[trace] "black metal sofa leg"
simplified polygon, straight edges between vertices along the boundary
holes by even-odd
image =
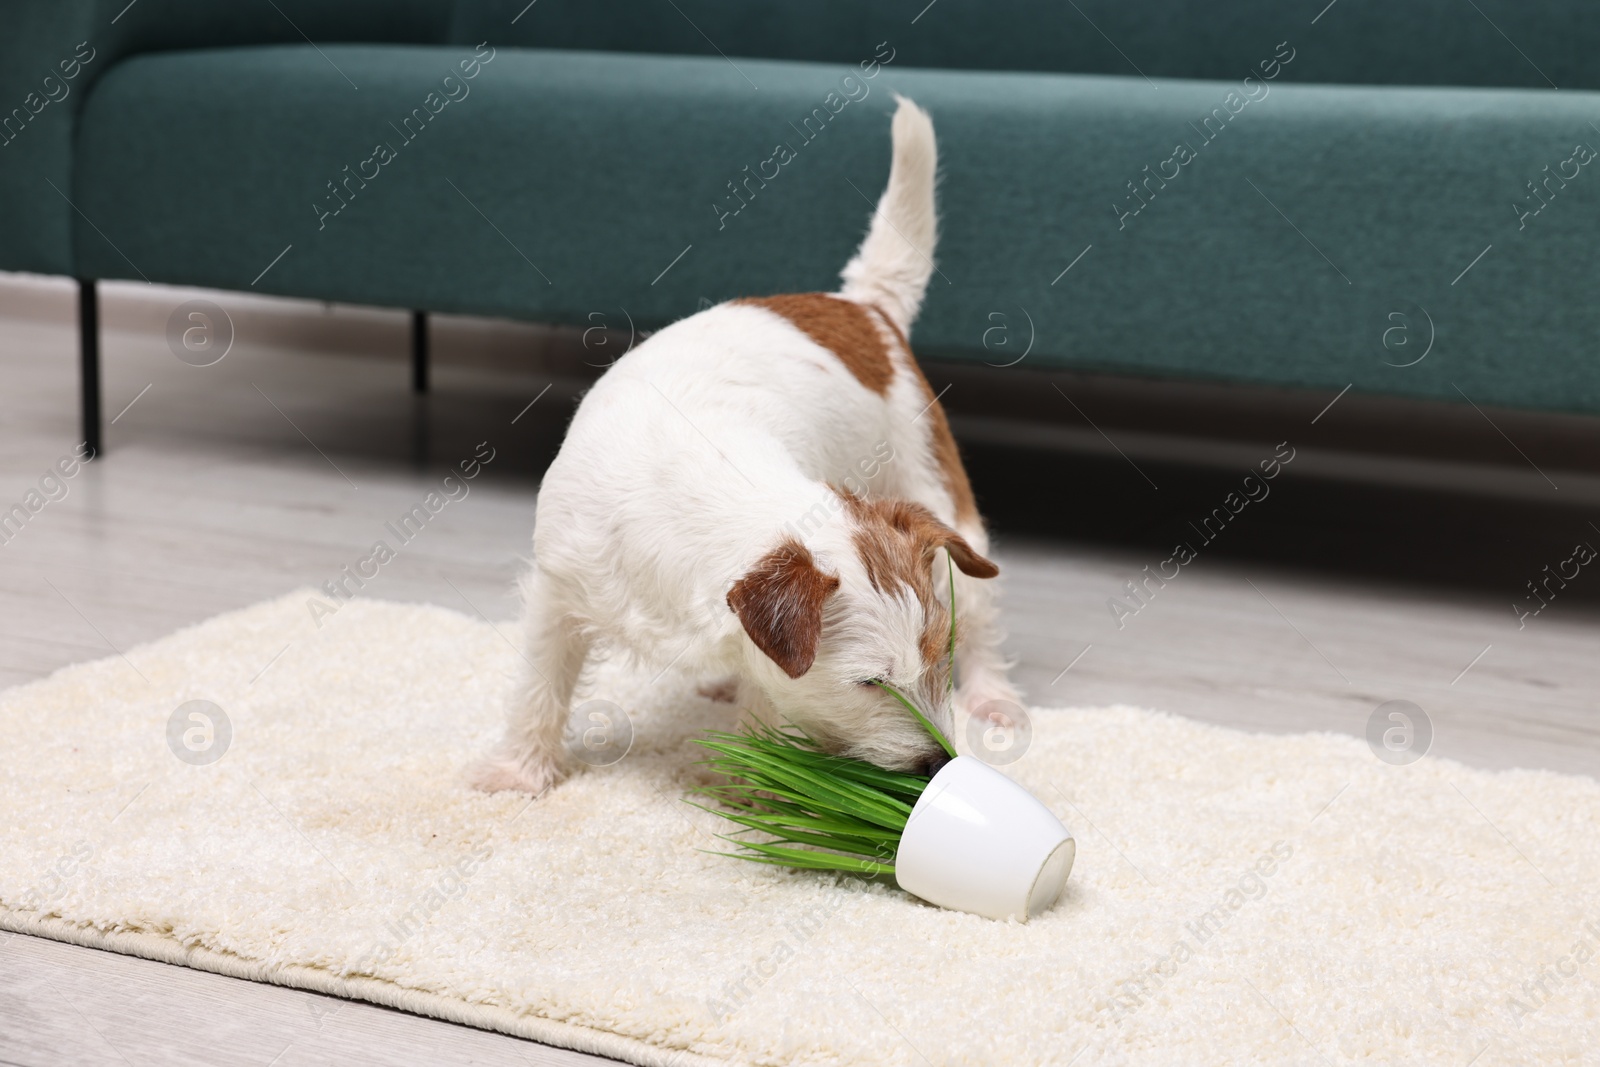
[[[427,311],[413,310],[412,315],[412,384],[414,393],[421,394],[427,393],[429,389],[429,328]]]
[[[81,431],[88,458],[99,457],[103,452],[101,412],[100,343],[97,285],[94,279],[79,279],[80,380],[81,388]]]

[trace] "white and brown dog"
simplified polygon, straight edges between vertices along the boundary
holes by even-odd
[[[893,769],[927,771],[943,762],[943,751],[898,701],[874,683],[892,684],[953,739],[956,709],[969,713],[992,699],[1015,700],[1001,652],[986,534],[946,419],[905,340],[934,269],[936,145],[931,119],[903,98],[892,121],[893,157],[889,182],[839,291],[741,299],[713,307],[661,330],[616,362],[585,397],[539,493],[532,568],[523,581],[528,670],[513,699],[505,739],[472,777],[479,789],[541,792],[566,777],[573,765],[564,743],[570,700],[592,648],[608,647],[659,671],[674,665],[701,678],[735,678],[741,704],[770,722],[793,722],[831,750]],[[958,690],[951,689],[948,569],[941,548],[956,567]]]

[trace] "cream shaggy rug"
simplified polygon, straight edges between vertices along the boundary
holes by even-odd
[[[721,723],[722,708],[693,696],[693,679],[659,682],[604,672],[591,688],[636,712],[634,750],[616,765],[587,773],[538,801],[468,792],[461,771],[494,736],[516,656],[509,632],[440,608],[356,600],[316,628],[301,591],[1,695],[0,925],[15,930],[378,1003],[645,1064],[1425,1064],[1595,1063],[1600,1060],[1600,785],[1590,779],[1527,771],[1488,773],[1429,758],[1403,768],[1380,763],[1360,740],[1336,736],[1257,737],[1128,707],[1038,711],[1031,751],[1009,769],[1075,829],[1079,859],[1060,905],[1026,927],[935,910],[886,885],[758,868],[705,854],[719,821],[682,803],[694,731]],[[211,726],[174,712],[196,699],[221,707]]]

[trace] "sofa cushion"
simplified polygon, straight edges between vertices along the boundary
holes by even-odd
[[[1031,71],[1209,79],[1240,79],[1284,41],[1301,55],[1283,77],[1295,82],[1600,89],[1600,67],[1592,58],[1600,39],[1600,7],[1589,0],[1311,0],[1289,5],[1280,0],[981,0],[672,0],[615,0],[602,4],[581,0],[456,0],[453,40],[522,46],[847,62],[885,39],[901,52],[905,65],[958,69]]]
[[[1269,85],[1252,101],[1238,82],[904,70],[895,56],[871,78],[844,82],[845,67],[781,62],[500,49],[468,81],[459,75],[471,47],[291,46],[150,54],[116,65],[93,90],[82,119],[74,198],[94,225],[78,227],[76,257],[86,274],[585,324],[655,326],[730,296],[834,287],[887,174],[889,91],[910,94],[932,112],[941,137],[943,245],[917,342],[924,355],[1046,366],[1372,391],[1543,408],[1600,412],[1600,376],[1590,349],[1600,318],[1589,293],[1599,180],[1575,146],[1600,143],[1593,93]]]
[[[82,222],[64,197],[71,180],[74,123],[81,104],[101,73],[129,55],[186,48],[339,41],[443,44],[448,38],[454,0],[279,0],[232,4],[207,0],[19,0],[6,4],[0,31],[0,203],[29,207],[9,212],[0,231],[0,269],[69,274],[77,272],[71,258],[71,232]]]

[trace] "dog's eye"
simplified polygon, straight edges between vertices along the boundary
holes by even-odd
[[[873,678],[859,681],[856,684],[861,687],[876,687],[882,684],[882,678]]]

